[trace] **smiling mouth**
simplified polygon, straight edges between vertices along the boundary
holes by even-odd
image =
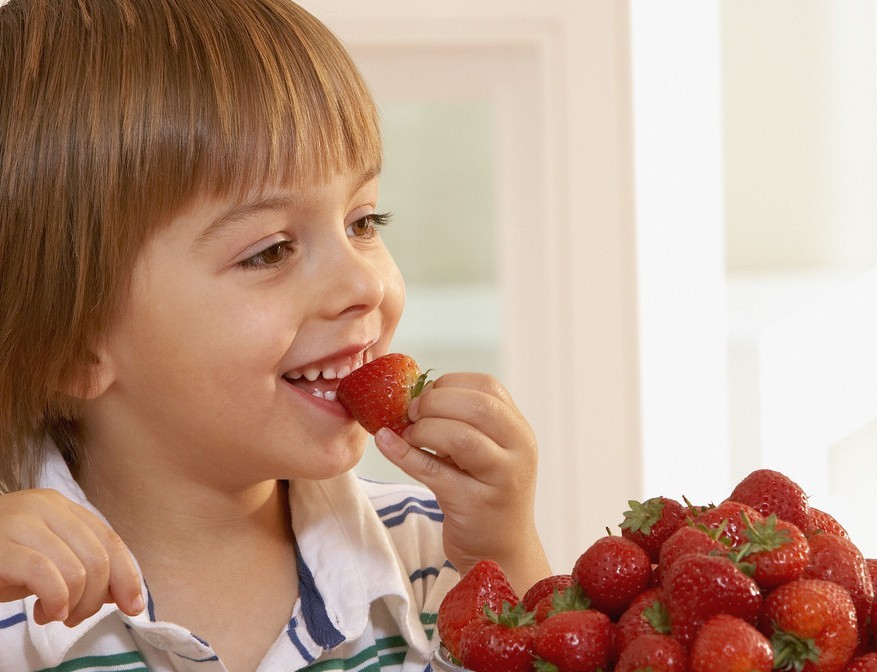
[[[284,379],[294,387],[315,397],[335,402],[339,382],[352,371],[362,366],[364,359],[363,352],[354,355],[337,358],[321,363],[306,366],[301,369],[294,369],[283,375]]]

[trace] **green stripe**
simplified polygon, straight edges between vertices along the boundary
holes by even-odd
[[[406,650],[385,654],[379,656],[380,669],[390,665],[395,666],[401,665],[404,661],[407,651]]]
[[[374,664],[364,668],[362,668],[362,672],[379,672],[380,669],[377,658],[377,650],[375,646],[370,646],[351,658],[327,660],[315,663],[304,669],[314,672],[326,670],[351,670],[356,669],[370,659],[374,660]]]
[[[432,613],[424,612],[419,614],[421,624],[425,626],[434,626],[437,622],[438,613]],[[427,638],[428,639],[432,639],[435,627],[424,627],[424,632]]]
[[[407,644],[405,640],[402,636],[391,636],[393,637],[380,638],[376,639],[376,647],[379,649],[386,649],[402,647],[407,647]]]
[[[140,653],[136,651],[109,655],[96,655],[83,657],[70,660],[63,663],[58,666],[41,670],[38,672],[72,672],[92,668],[122,667],[136,663],[140,663],[144,667],[136,668],[132,668],[132,672],[149,672]]]
[[[401,665],[407,653],[408,646],[403,637],[398,636],[376,639],[376,644],[368,647],[354,656],[349,658],[320,661],[312,664],[305,668],[310,672],[319,672],[331,670],[357,670],[361,672],[379,672],[387,666],[396,666]],[[370,663],[362,668],[366,663]]]

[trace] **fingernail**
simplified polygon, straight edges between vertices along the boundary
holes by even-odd
[[[131,606],[135,614],[141,613],[145,608],[145,603],[142,594],[138,594],[132,601]]]
[[[386,427],[378,429],[375,435],[375,439],[376,443],[379,447],[384,448],[392,441],[392,437],[393,431]]]

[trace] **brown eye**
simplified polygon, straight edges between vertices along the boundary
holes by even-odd
[[[389,222],[390,217],[389,213],[383,214],[373,213],[351,223],[346,229],[347,235],[354,238],[370,238],[377,234],[377,227],[385,225]]]
[[[248,258],[240,262],[240,266],[247,269],[269,268],[276,267],[283,263],[292,254],[293,250],[291,241],[281,241],[270,246]]]
[[[257,255],[265,265],[273,265],[282,261],[286,255],[286,250],[285,243],[277,243],[279,244],[273,245]]]

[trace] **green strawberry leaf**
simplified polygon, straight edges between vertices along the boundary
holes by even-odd
[[[620,525],[621,529],[627,529],[633,532],[638,532],[644,535],[648,535],[652,527],[661,520],[665,504],[661,497],[657,497],[646,500],[641,503],[635,500],[628,500],[629,510],[624,512],[624,519]]]

